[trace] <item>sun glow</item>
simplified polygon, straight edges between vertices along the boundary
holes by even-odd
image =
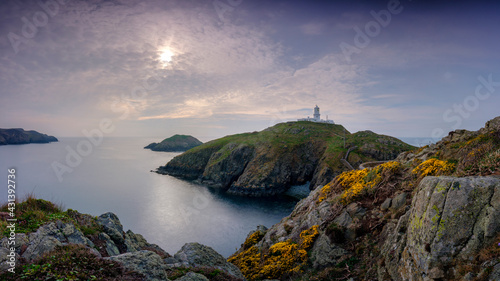
[[[161,61],[166,64],[172,61],[172,57],[174,56],[173,52],[169,49],[165,49],[161,51],[160,59]]]

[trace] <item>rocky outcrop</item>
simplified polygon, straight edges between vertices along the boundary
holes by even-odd
[[[270,196],[286,192],[292,186],[305,184],[309,182],[312,189],[321,184],[325,184],[341,172],[347,169],[341,162],[348,150],[352,150],[347,160],[352,164],[358,165],[363,162],[378,160],[387,160],[395,158],[399,153],[414,148],[396,139],[367,131],[351,134],[340,125],[313,123],[315,122],[290,122],[279,124],[263,131],[229,136],[206,143],[194,149],[177,156],[164,166],[158,168],[157,172],[199,182],[214,187],[231,194],[247,196]],[[344,147],[344,132],[346,136],[346,146]]]
[[[122,253],[132,252],[144,250],[152,251],[158,254],[164,258],[171,256],[157,245],[148,243],[142,235],[133,233],[131,230],[124,232],[123,227],[118,218],[114,213],[108,212],[98,217],[97,222],[103,227],[103,232],[99,234],[99,239],[104,242],[106,254],[112,256]]]
[[[152,143],[143,148],[150,149],[154,151],[173,152],[182,152],[198,146],[202,144],[202,142],[195,138],[191,136],[187,135],[175,135],[165,139],[159,143]]]
[[[181,281],[208,281],[210,280],[203,275],[197,273],[191,272],[189,272],[184,276],[176,280]]]
[[[225,272],[234,277],[241,279],[245,278],[241,273],[239,269],[234,265],[227,262],[225,258],[210,247],[196,243],[187,243],[174,255],[174,259],[175,259],[180,263],[186,266],[193,267],[206,267],[215,268]]]
[[[52,222],[41,227],[35,232],[28,235],[24,234],[16,234],[15,246],[17,257],[21,257],[28,261],[32,261],[39,258],[44,254],[53,250],[58,246],[70,243],[84,245],[93,248],[94,246],[93,242],[84,236],[81,231],[76,228],[73,224],[56,221],[57,222]],[[7,237],[1,240],[1,246],[7,249],[10,248]],[[0,258],[0,267],[5,268],[6,255],[2,255]]]
[[[107,258],[107,259],[118,262],[128,269],[132,271],[140,273],[146,276],[146,281],[160,281],[169,280],[165,271],[166,267],[161,257],[157,254],[153,252],[149,251],[137,251],[133,252],[130,252]]]
[[[57,138],[31,130],[30,131],[26,131],[20,128],[16,128],[14,129],[0,129],[0,145],[17,144],[40,143],[58,142]]]
[[[442,177],[427,177],[421,182],[417,192],[412,201],[411,209],[394,224],[388,224],[383,231],[387,237],[383,245],[382,251],[385,261],[385,266],[379,270],[379,280],[383,280],[389,276],[393,280],[440,280],[444,278],[451,278],[457,274],[457,265],[469,262],[486,246],[491,245],[494,240],[500,232],[500,179],[492,177],[468,177],[464,178]],[[500,259],[493,263],[500,264]]]
[[[245,280],[239,269],[211,248],[197,243],[188,243],[173,257],[166,252],[157,245],[149,243],[142,235],[136,234],[129,230],[125,233],[119,219],[115,214],[108,212],[95,219],[99,229],[98,233],[86,236],[72,223],[66,223],[59,220],[42,225],[35,232],[27,234],[21,233],[16,233],[15,244],[9,243],[9,237],[4,237],[0,242],[0,270],[5,273],[10,267],[9,261],[12,247],[13,247],[16,262],[22,260],[28,263],[35,263],[49,253],[54,253],[58,247],[73,244],[81,245],[92,252],[98,259],[111,261],[120,264],[125,270],[145,277],[139,280],[148,280],[154,281],[169,280],[168,272],[176,272],[176,280],[197,281],[215,280],[210,277],[217,276],[220,272],[224,272],[223,280]],[[205,270],[202,275],[197,270],[201,268]],[[74,217],[79,217],[90,216],[80,214]],[[74,216],[77,212],[70,210]],[[125,279],[129,280],[137,280],[139,279]]]
[[[500,177],[493,176],[459,177],[442,176],[438,177],[429,176],[420,180],[412,174],[409,168],[410,175],[404,173],[391,181],[386,178],[376,188],[374,197],[359,198],[359,202],[340,204],[341,193],[336,193],[332,187],[318,188],[298,203],[292,213],[270,228],[258,230],[249,234],[241,248],[230,258],[247,276],[266,275],[266,270],[252,271],[252,267],[268,264],[274,257],[267,254],[274,249],[303,245],[312,229],[317,229],[312,245],[307,252],[307,265],[301,275],[302,280],[348,280],[350,276],[357,280],[412,280],[416,281],[447,280],[498,280],[500,265],[498,246],[500,239]],[[395,188],[385,198],[377,199],[384,188]],[[280,260],[290,259],[282,250]],[[411,182],[406,188],[402,179]],[[413,181],[420,182],[413,188]],[[413,192],[403,190],[411,187]]]

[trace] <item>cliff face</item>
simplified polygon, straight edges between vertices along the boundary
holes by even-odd
[[[144,237],[129,230],[125,232],[117,216],[112,213],[106,213],[98,217],[93,217],[73,210],[63,211],[50,202],[31,198],[17,205],[22,208],[18,216],[31,218],[29,222],[23,219],[15,225],[20,233],[8,237],[5,233],[9,231],[7,221],[0,220],[0,280],[114,280],[118,281],[127,280],[211,280],[216,281],[220,280],[241,281],[245,279],[237,267],[227,262],[225,258],[209,247],[196,243],[186,243],[173,257],[155,244],[148,243]],[[1,211],[8,211],[7,205],[3,205]],[[0,213],[8,217],[10,213]]]
[[[340,125],[324,124],[308,122],[290,122],[276,125],[263,131],[229,136],[209,142],[186,152],[174,158],[166,165],[159,168],[157,172],[192,180],[197,180],[204,184],[213,186],[231,194],[250,196],[267,196],[281,193],[287,190],[291,185],[301,185],[310,181],[312,187],[328,182],[336,175],[348,169],[340,160],[350,151],[347,159],[354,167],[365,161],[386,160],[395,158],[399,153],[411,149],[412,147],[394,138],[369,132],[359,132],[351,135]],[[346,145],[344,149],[344,132]]]
[[[500,280],[500,171],[500,116],[486,123],[486,127],[476,132],[462,131],[452,132],[437,144],[401,154],[397,161],[388,162],[376,167],[342,173],[329,183],[312,191],[310,195],[298,203],[292,213],[270,228],[259,227],[256,231],[250,233],[240,249],[228,260],[236,265],[249,280],[279,279],[284,280],[353,280],[413,280],[417,281],[446,280]]]
[[[414,197],[410,209],[396,222],[391,222],[387,224],[382,235],[385,239],[381,249],[385,266],[379,267],[379,279],[384,279],[389,277],[394,280],[411,280],[440,279],[455,276],[460,276],[460,271],[467,270],[467,265],[482,252],[488,251],[488,247],[500,247],[495,242],[500,232],[500,179],[492,177],[467,177],[463,178],[443,177],[426,177],[420,184]],[[495,260],[492,256],[484,261],[491,264],[482,267],[483,273],[478,266],[475,273],[471,270],[470,276],[480,273],[485,276],[487,267],[500,263],[499,256]],[[499,267],[496,274],[500,273]]]
[[[152,143],[143,148],[150,149],[154,151],[175,152],[182,152],[198,146],[202,144],[202,142],[195,138],[191,136],[187,135],[175,135],[165,139],[159,143]]]
[[[26,131],[20,128],[14,129],[0,129],[0,145],[17,144],[40,143],[58,142],[57,138],[31,130],[32,131]]]

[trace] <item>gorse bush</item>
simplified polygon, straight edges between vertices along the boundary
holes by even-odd
[[[373,190],[386,179],[391,177],[396,174],[399,173],[402,167],[400,163],[395,161],[390,161],[373,168],[368,168],[361,170],[356,170],[344,172],[336,177],[334,180],[323,187],[320,193],[318,201],[321,202],[326,199],[331,192],[335,190],[337,191],[341,191],[340,202],[344,204],[347,204],[352,202]]]
[[[300,233],[300,241],[297,243],[291,240],[276,243],[270,247],[266,253],[261,252],[255,245],[240,253],[229,258],[228,261],[236,265],[248,280],[277,279],[286,276],[292,276],[301,272],[306,265],[308,260],[308,255],[307,251],[311,248],[315,240],[319,234],[318,225],[315,225],[310,228]],[[251,235],[247,240],[253,239]],[[245,241],[245,244],[250,244],[250,242]]]
[[[432,176],[451,175],[455,170],[455,164],[447,161],[438,160],[438,159],[431,158],[423,162],[413,169],[412,173],[417,175],[418,177],[422,178],[426,176]]]

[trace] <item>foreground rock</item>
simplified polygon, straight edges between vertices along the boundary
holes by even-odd
[[[153,252],[149,251],[138,251],[134,252],[130,252],[119,255],[106,258],[107,259],[121,263],[124,267],[128,269],[142,274],[146,276],[146,281],[157,281],[168,280],[166,270],[165,272],[166,266],[161,257],[157,254]]]
[[[186,243],[173,257],[178,260],[182,264],[193,267],[212,267],[223,271],[237,278],[243,279],[245,278],[240,271],[234,264],[228,263],[224,257],[211,248],[207,246],[196,243]]]
[[[388,224],[384,230],[387,235],[387,239],[383,245],[382,251],[385,261],[385,266],[379,270],[381,280],[389,276],[394,280],[436,280],[453,276],[457,273],[458,265],[465,264],[473,259],[484,247],[492,244],[500,231],[500,179],[492,177],[470,177],[464,178],[442,177],[427,177],[420,184],[418,193],[414,196],[411,209],[395,223]],[[498,264],[500,260],[491,261]]]
[[[328,200],[319,201],[321,189],[314,190],[310,196],[298,203],[291,215],[258,236],[250,233],[241,249],[230,258],[247,276],[257,273],[252,268],[273,259],[273,255],[265,255],[274,248],[284,245],[300,245],[306,241],[306,234],[316,227],[318,232],[314,237],[314,242],[307,252],[307,265],[299,275],[304,280],[315,278],[314,280],[341,280],[343,276],[361,278],[353,280],[413,280],[417,281],[446,280],[471,280],[475,277],[482,278],[476,280],[498,280],[496,276],[500,276],[500,259],[495,248],[500,240],[500,177],[426,177],[420,183],[410,204],[403,200],[409,194],[401,193],[393,196],[392,201],[396,201],[398,206],[387,207],[384,212],[377,208],[364,207],[359,203],[353,203],[343,206]],[[282,260],[290,259],[283,250],[277,258]],[[269,276],[263,267],[257,274],[263,277]],[[294,268],[287,273],[281,277],[293,276]],[[349,261],[356,261],[362,264],[357,267]],[[400,219],[389,219],[396,216]]]
[[[157,172],[191,180],[195,180],[231,194],[247,196],[270,196],[283,193],[294,185],[302,185],[309,182],[312,190],[318,185],[327,183],[340,173],[349,169],[342,161],[346,156],[348,161],[354,166],[370,161],[394,159],[400,153],[414,148],[399,140],[388,136],[379,135],[369,131],[358,132],[353,134],[349,133],[341,125],[325,124],[310,122],[289,122],[278,124],[263,131],[229,136],[208,142],[184,153],[174,158],[164,166],[158,168]],[[344,147],[344,135],[346,135],[346,147]]]
[[[159,143],[152,143],[143,148],[150,149],[154,151],[173,152],[182,152],[198,146],[202,144],[202,142],[195,138],[191,136],[187,135],[175,135],[165,139]]]
[[[40,143],[58,142],[57,138],[31,130],[30,131],[26,131],[20,128],[16,128],[14,129],[0,129],[0,145],[17,144]]]
[[[211,248],[197,243],[188,243],[173,257],[166,252],[157,245],[148,243],[144,237],[129,230],[125,233],[119,219],[114,213],[106,213],[94,219],[101,230],[96,233],[86,236],[72,223],[66,223],[59,220],[42,225],[35,232],[27,234],[17,233],[14,246],[6,236],[0,242],[0,270],[5,273],[10,266],[9,261],[10,248],[14,247],[15,260],[35,264],[42,258],[52,254],[61,246],[77,244],[88,250],[99,259],[110,261],[117,263],[129,272],[143,276],[145,280],[157,281],[164,280],[169,280],[168,274],[174,272],[176,276],[182,278],[176,280],[211,280],[219,275],[219,271],[223,273],[225,280],[245,280],[239,269],[226,261],[223,257]],[[204,269],[205,276],[197,271],[201,268]],[[15,272],[23,272],[20,268]],[[73,215],[76,211],[71,210]]]

